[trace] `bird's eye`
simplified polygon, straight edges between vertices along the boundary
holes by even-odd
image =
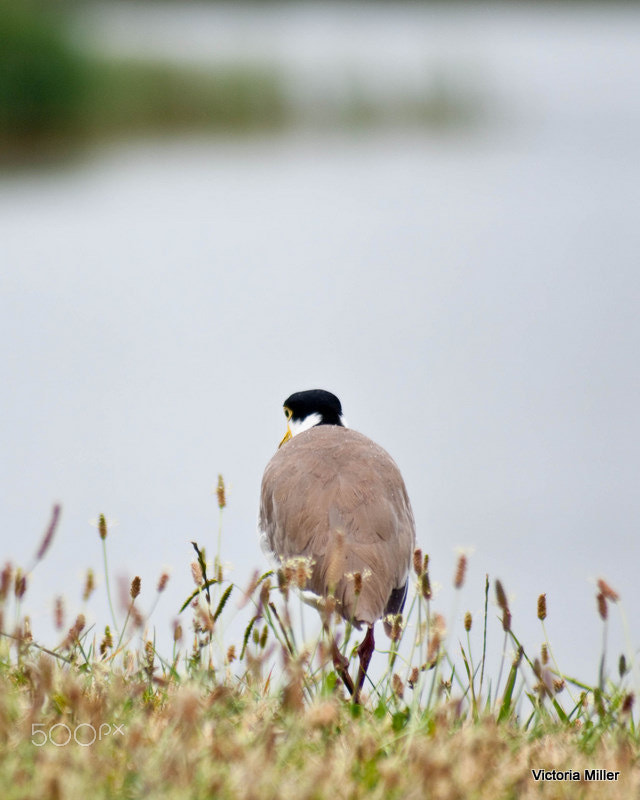
[[[292,410],[286,407],[284,409],[285,416],[288,422],[291,420],[293,414]]]

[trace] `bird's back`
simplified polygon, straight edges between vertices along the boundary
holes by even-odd
[[[364,435],[340,426],[322,425],[300,433],[278,450],[266,467],[261,489],[260,524],[264,546],[282,562],[295,557],[309,557],[314,562],[307,589],[317,595],[326,596],[331,590],[338,601],[341,614],[357,624],[371,625],[384,614],[392,593],[405,585],[415,543],[414,521],[404,482],[395,463],[386,451]],[[353,575],[359,572],[364,578],[360,597],[355,596]]]

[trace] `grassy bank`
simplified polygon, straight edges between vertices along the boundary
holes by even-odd
[[[59,643],[49,647],[33,640],[29,619],[22,612],[28,597],[30,571],[45,557],[60,515],[56,509],[35,561],[26,572],[7,564],[0,575],[0,780],[5,798],[51,797],[272,798],[530,798],[634,797],[640,790],[640,742],[633,716],[632,658],[622,657],[612,677],[602,669],[597,686],[561,674],[548,641],[534,654],[518,639],[503,585],[487,581],[484,587],[484,618],[478,623],[466,615],[464,625],[501,626],[509,655],[496,674],[489,674],[485,652],[472,656],[471,645],[449,642],[446,622],[434,606],[428,557],[417,551],[414,560],[414,591],[403,616],[392,619],[392,637],[387,653],[387,670],[366,685],[362,705],[354,705],[334,672],[330,646],[335,640],[355,671],[355,650],[362,634],[337,620],[330,599],[322,614],[322,633],[309,641],[290,621],[296,586],[304,584],[308,565],[298,560],[276,573],[255,574],[250,586],[237,586],[224,577],[220,552],[211,560],[195,545],[192,588],[187,590],[180,623],[174,624],[172,652],[160,652],[154,643],[152,621],[139,612],[140,578],[133,578],[122,615],[114,613],[107,567],[108,529],[101,516],[95,549],[102,548],[111,616],[92,630],[80,614],[71,627],[62,625],[62,600],[54,604]],[[240,601],[246,613],[246,628],[237,641],[225,641],[220,632],[229,609]],[[594,605],[604,629],[620,600],[615,591],[602,579]],[[458,590],[465,581],[466,557],[460,556],[453,584]],[[544,632],[547,599],[542,594],[535,610]],[[96,581],[89,570],[83,592],[88,600]],[[154,590],[157,600],[169,580],[163,574]],[[224,508],[224,484],[219,484],[220,507]]]
[[[637,744],[624,731],[610,730],[586,752],[575,732],[551,722],[534,735],[485,715],[477,723],[456,722],[454,712],[444,707],[428,721],[419,721],[399,731],[390,718],[365,710],[355,717],[350,706],[335,697],[319,698],[298,710],[288,708],[278,699],[210,683],[203,677],[152,688],[143,677],[115,675],[110,669],[100,676],[53,670],[44,657],[33,662],[19,689],[7,675],[2,678],[1,771],[4,798],[183,798],[444,798],[637,798],[640,787]],[[579,771],[581,780],[535,781],[531,770]],[[615,781],[584,781],[585,771],[598,767],[619,773]],[[103,738],[91,744],[96,730]]]

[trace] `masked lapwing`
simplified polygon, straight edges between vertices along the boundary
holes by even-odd
[[[358,700],[374,647],[374,624],[382,618],[390,635],[389,616],[402,612],[407,592],[408,577],[415,545],[415,524],[404,481],[396,464],[386,451],[370,439],[346,426],[339,398],[326,390],[309,390],[292,394],[284,403],[287,431],[277,451],[265,468],[261,489],[259,524],[263,546],[281,565],[291,558],[310,558],[310,574],[302,597],[320,607],[330,593],[335,599],[336,611],[359,630],[366,627],[366,633],[358,649],[359,667],[355,685],[348,672],[348,661],[333,644],[334,665],[350,693]],[[357,573],[362,577],[361,586],[355,587]]]

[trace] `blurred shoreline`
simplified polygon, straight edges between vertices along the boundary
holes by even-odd
[[[638,3],[559,2],[503,3],[283,2],[248,3],[102,0],[51,5],[10,0],[0,6],[0,167],[31,165],[86,151],[87,147],[129,138],[179,134],[254,135],[303,129],[321,131],[386,127],[434,130],[468,130],[506,115],[535,115],[542,85],[554,72],[562,86],[566,64],[578,63],[581,51],[590,52],[596,33],[620,44],[621,59],[634,47]],[[571,75],[577,94],[608,80],[608,65],[600,60],[593,74]],[[539,78],[527,59],[548,53]]]
[[[69,155],[95,144],[133,136],[184,133],[261,133],[304,126],[349,128],[388,125],[436,127],[467,125],[482,114],[482,102],[477,92],[463,90],[436,68],[421,77],[419,83],[404,90],[384,93],[372,89],[357,71],[337,74],[329,91],[304,72],[291,75],[291,67],[251,44],[237,52],[218,50],[211,58],[203,58],[195,46],[191,58],[181,59],[169,48],[155,47],[148,31],[168,23],[167,33],[172,33],[172,20],[157,19],[168,10],[185,18],[197,7],[202,14],[220,12],[219,4],[91,3],[80,9],[72,2],[55,13],[38,5],[10,3],[0,6],[0,37],[5,44],[0,55],[0,166],[38,163]],[[261,5],[224,10],[243,26],[247,11],[260,13]]]

